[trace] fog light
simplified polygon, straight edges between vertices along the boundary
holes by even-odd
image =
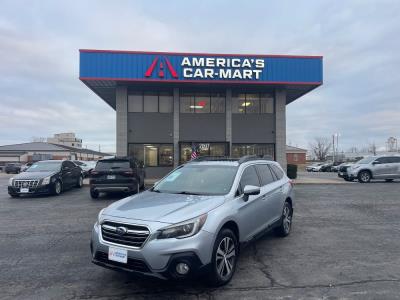
[[[176,266],[176,272],[181,275],[186,275],[188,273],[190,269],[188,264],[184,263],[178,263]]]

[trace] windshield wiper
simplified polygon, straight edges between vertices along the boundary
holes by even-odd
[[[185,191],[178,191],[180,192],[175,192],[172,194],[177,194],[192,195],[205,195],[204,193],[200,193]]]

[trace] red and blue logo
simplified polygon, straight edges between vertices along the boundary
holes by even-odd
[[[164,78],[165,76],[165,70],[168,69],[168,70],[170,74],[173,78],[178,79],[178,75],[176,71],[166,56],[156,56],[152,62],[150,66],[146,71],[145,73],[145,77],[151,77],[156,68],[157,70],[158,68],[158,77],[160,78]],[[166,66],[167,68],[165,68],[165,64]]]

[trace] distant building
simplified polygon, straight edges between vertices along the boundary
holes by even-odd
[[[306,161],[306,157],[307,151],[308,150],[300,148],[286,145],[286,150],[287,164],[290,164],[297,165],[300,171],[305,169]]]
[[[75,134],[76,133],[59,133],[53,135],[55,136],[47,138],[47,143],[51,143],[54,144],[67,146],[77,148],[82,148],[82,139],[77,138]]]
[[[30,142],[32,143],[27,143],[8,145],[0,146],[0,166],[8,162],[20,162],[24,163],[29,162],[43,160],[57,160],[61,159],[82,160],[97,160],[105,156],[109,156],[109,154],[87,149],[71,147],[64,145],[59,145],[42,142]]]

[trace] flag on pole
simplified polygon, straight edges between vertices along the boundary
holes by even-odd
[[[197,148],[195,144],[193,143],[192,145],[191,160],[196,159],[198,156]]]

